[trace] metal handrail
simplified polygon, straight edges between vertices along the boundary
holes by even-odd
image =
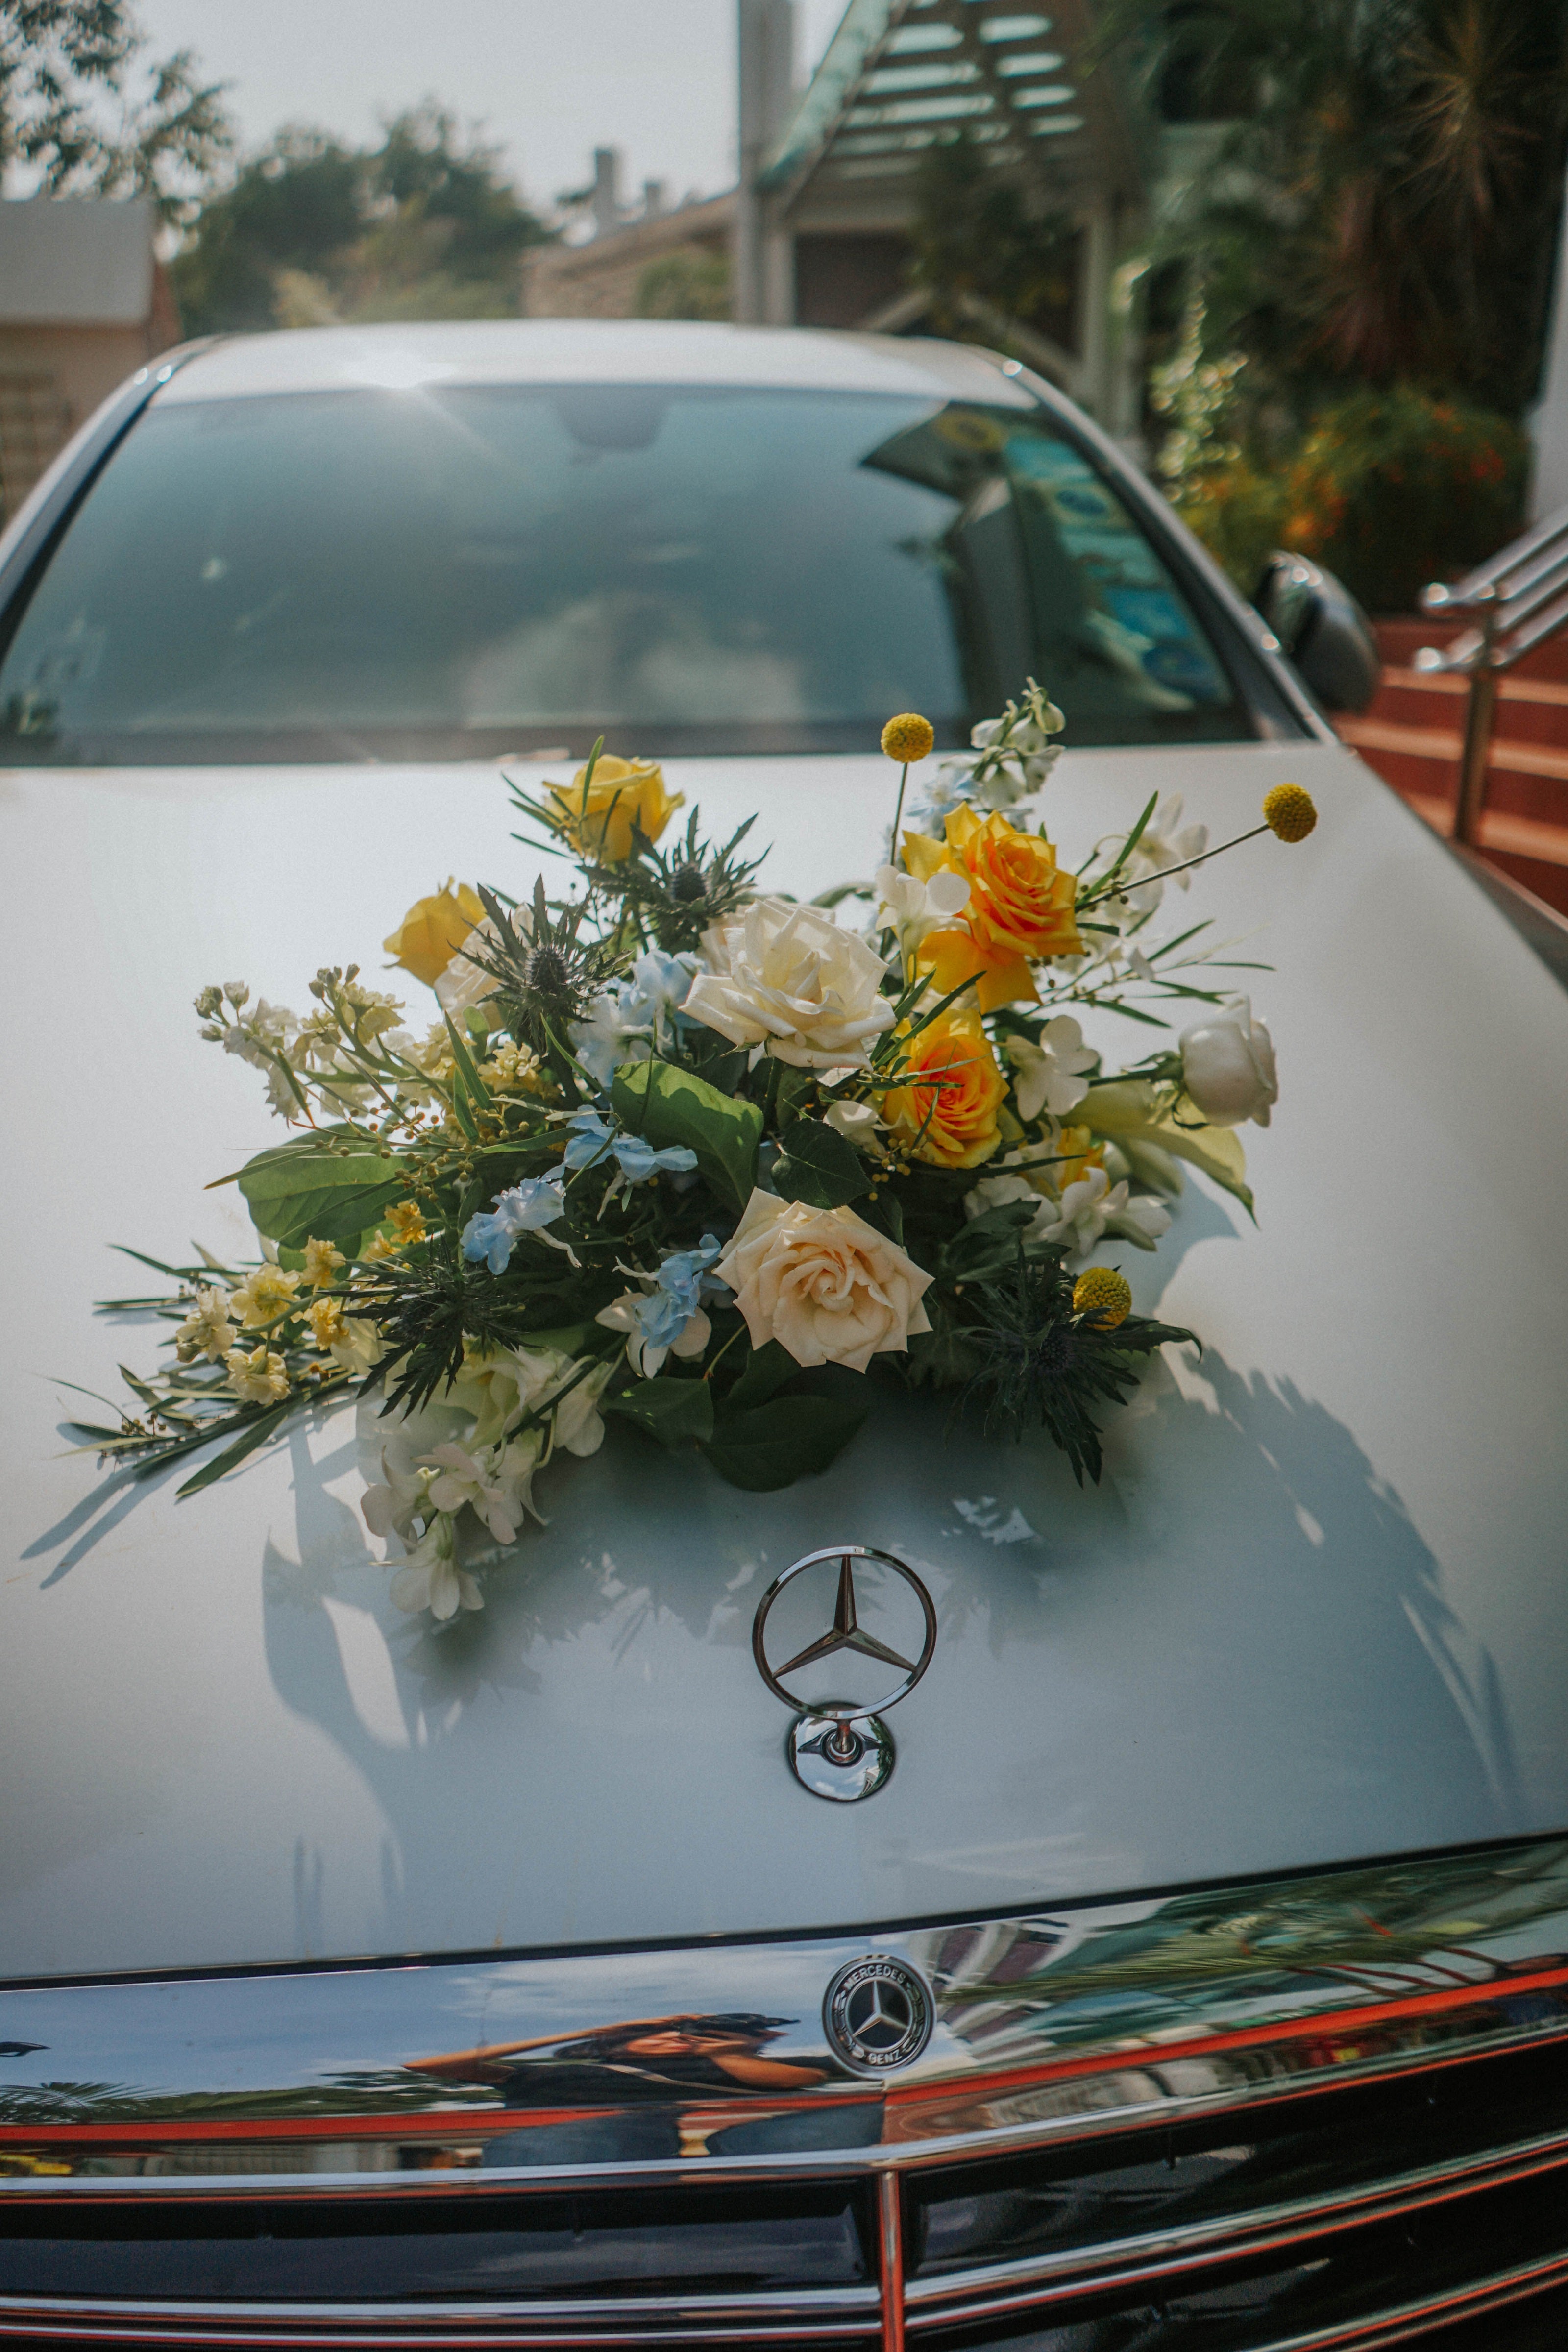
[[[1568,509],[1564,509],[1526,531],[1488,562],[1454,583],[1432,583],[1420,594],[1421,610],[1433,614],[1474,614],[1479,621],[1445,648],[1421,647],[1414,656],[1414,667],[1421,673],[1459,672],[1469,679],[1453,837],[1472,847],[1478,846],[1489,760],[1500,679],[1530,653],[1568,627]]]

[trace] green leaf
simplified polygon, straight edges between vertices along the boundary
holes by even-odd
[[[656,1149],[688,1148],[695,1153],[700,1170],[715,1189],[738,1208],[744,1208],[752,1189],[763,1124],[761,1109],[751,1102],[723,1094],[693,1073],[654,1059],[621,1065],[616,1073],[612,1088],[612,1106],[626,1130],[646,1136]]]
[[[869,1190],[870,1180],[855,1147],[835,1129],[821,1121],[800,1119],[784,1134],[783,1154],[772,1172],[772,1182],[781,1197],[820,1209],[833,1209],[862,1196]]]
[[[604,1400],[601,1411],[624,1416],[671,1451],[689,1439],[702,1443],[712,1435],[714,1422],[711,1389],[702,1379],[663,1377],[644,1381],[619,1397]]]
[[[814,1396],[782,1397],[753,1410],[720,1414],[712,1439],[700,1448],[712,1465],[729,1483],[749,1491],[766,1492],[787,1486],[798,1477],[826,1469],[858,1433],[870,1409],[870,1399],[847,1407],[842,1400]]]
[[[352,1150],[341,1156],[314,1138],[299,1139],[263,1152],[238,1172],[237,1181],[258,1234],[296,1249],[312,1237],[334,1243],[354,1238],[380,1222],[386,1207],[403,1192],[401,1178],[387,1175],[387,1161],[377,1150]]]
[[[1006,1202],[964,1224],[941,1249],[937,1269],[943,1281],[973,1282],[990,1278],[1016,1263],[1019,1235],[1034,1222],[1038,1203],[1034,1202]]]
[[[778,1341],[771,1340],[749,1352],[743,1370],[728,1392],[726,1406],[728,1410],[746,1410],[765,1402],[800,1367]]]
[[[805,1118],[819,1086],[818,1074],[815,1071],[780,1064],[774,1100],[774,1108],[777,1129],[782,1134],[797,1120]]]
[[[292,1396],[259,1413],[232,1444],[178,1488],[175,1499],[183,1499],[214,1483],[268,1439],[287,1417],[312,1401],[306,1395]]]
[[[443,1014],[452,1044],[455,1062],[469,1097],[483,1108],[491,1108],[492,1098],[462,1037],[448,1014]]]

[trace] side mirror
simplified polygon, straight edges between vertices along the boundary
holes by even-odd
[[[1300,557],[1277,551],[1268,560],[1251,600],[1314,696],[1330,710],[1362,711],[1371,700],[1380,682],[1381,663],[1370,623],[1356,600],[1332,573]]]

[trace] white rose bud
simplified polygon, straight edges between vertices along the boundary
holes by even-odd
[[[1185,1092],[1206,1121],[1215,1127],[1233,1127],[1249,1119],[1267,1127],[1279,1093],[1274,1048],[1266,1024],[1252,1017],[1249,999],[1237,997],[1183,1032],[1179,1039]]]

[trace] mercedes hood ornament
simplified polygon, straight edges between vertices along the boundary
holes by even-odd
[[[908,1563],[889,1552],[860,1546],[834,1546],[805,1555],[784,1570],[763,1595],[753,1619],[752,1649],[758,1671],[770,1691],[796,1714],[787,1742],[788,1759],[797,1779],[811,1793],[837,1801],[855,1801],[872,1794],[886,1783],[895,1759],[894,1743],[880,1716],[909,1696],[929,1667],[937,1639],[936,1612],[927,1587]],[[768,1622],[778,1598],[795,1580],[835,1562],[839,1566],[832,1622],[820,1635],[775,1667],[770,1661],[766,1642]],[[891,1572],[913,1591],[923,1615],[923,1636],[917,1657],[910,1659],[860,1626],[857,1597],[857,1574],[879,1569]],[[844,1654],[857,1654],[898,1669],[902,1677],[888,1694],[872,1701],[824,1701],[808,1704],[786,1687],[784,1680],[810,1665]]]

